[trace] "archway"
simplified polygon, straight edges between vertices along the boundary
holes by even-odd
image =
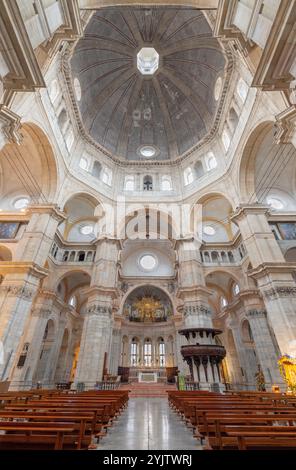
[[[65,329],[64,332],[61,345],[59,354],[57,362],[55,374],[54,378],[54,382],[57,383],[61,382],[66,381],[67,377],[66,376],[67,362],[70,343],[69,345],[69,333],[68,329]]]
[[[33,382],[42,382],[46,374],[47,369],[50,365],[49,357],[54,344],[56,331],[54,321],[51,319],[48,321],[44,331],[39,357],[33,377]]]
[[[145,285],[137,287],[127,294],[122,305],[122,332],[123,336],[122,343],[122,365],[130,368],[130,374],[131,380],[137,381],[138,373],[147,371],[151,371],[157,373],[160,380],[166,380],[167,368],[175,366],[175,345],[176,331],[173,321],[173,305],[168,295],[160,288],[153,285]]]
[[[239,174],[239,184],[241,201],[245,203],[259,202],[271,206],[271,210],[282,211],[286,211],[295,210],[296,204],[295,192],[296,182],[296,148],[291,144],[276,144],[274,141],[274,131],[272,122],[266,121],[257,126],[250,135],[244,148],[240,165]]]
[[[25,200],[27,205],[32,204],[55,202],[58,175],[57,170],[57,165],[52,146],[44,132],[37,125],[30,123],[25,123],[22,127],[21,131],[23,136],[23,140],[21,144],[10,143],[6,144],[0,152],[0,156],[1,188],[0,187],[1,201],[0,208],[3,210],[12,211],[19,210],[25,207]]]

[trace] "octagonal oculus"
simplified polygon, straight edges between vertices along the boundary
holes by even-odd
[[[139,52],[137,55],[137,67],[141,74],[146,75],[153,75],[157,70],[159,66],[159,55],[155,49],[151,47],[143,47]]]

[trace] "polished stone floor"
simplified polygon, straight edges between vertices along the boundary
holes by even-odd
[[[191,430],[187,428],[178,416],[169,408],[167,398],[130,398],[127,409],[123,412],[119,418],[108,431],[107,436],[103,438],[98,445],[98,450],[195,450],[200,450],[199,441],[193,437]]]

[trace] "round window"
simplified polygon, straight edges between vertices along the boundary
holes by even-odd
[[[80,228],[80,233],[84,235],[89,235],[93,233],[94,229],[93,225],[85,225]]]
[[[145,145],[147,146],[142,146],[140,149],[140,153],[143,157],[148,158],[152,158],[156,153],[156,149],[152,146]]]
[[[28,198],[18,198],[14,203],[14,207],[17,209],[24,209],[28,206],[29,202],[30,202]]]
[[[143,269],[146,271],[151,271],[156,268],[157,263],[157,259],[153,255],[149,254],[144,254],[146,255],[141,256],[139,262],[140,265],[142,269]]]
[[[211,236],[215,235],[216,231],[211,225],[206,225],[203,227],[203,231],[205,235]]]
[[[284,205],[280,199],[272,197],[268,198],[267,197],[267,202],[272,208],[276,210],[280,210],[283,209]]]

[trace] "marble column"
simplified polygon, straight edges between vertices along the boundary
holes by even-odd
[[[22,338],[28,325],[28,321],[33,301],[38,290],[41,281],[47,274],[47,270],[44,268],[58,224],[64,219],[64,214],[54,205],[33,205],[28,208],[30,215],[30,220],[22,238],[18,244],[14,259],[14,262],[10,262],[5,265],[1,266],[1,272],[5,277],[0,289],[0,340],[2,341],[4,350],[4,364],[0,364],[0,380],[8,379],[13,380],[13,370]]]
[[[253,309],[247,312],[246,316],[250,324],[257,354],[266,382],[270,382],[273,384],[283,384],[283,380],[279,371],[277,362],[278,360],[278,355],[272,339],[267,321],[267,315],[266,310],[262,309],[261,310]]]
[[[296,286],[292,274],[296,267],[295,263],[287,263],[268,223],[267,216],[269,208],[260,204],[249,205],[245,204],[239,207],[232,216],[232,219],[239,227],[252,267],[248,274],[255,279],[264,300],[268,321],[272,328],[279,346],[281,354],[295,354],[296,332]]]
[[[213,292],[206,287],[203,272],[203,268],[200,257],[200,247],[197,241],[193,238],[186,238],[178,241],[177,247],[178,251],[179,267],[179,282],[178,297],[183,301],[183,326],[179,333],[183,335],[187,340],[186,344],[182,346],[181,352],[190,369],[193,381],[198,382],[201,389],[209,389],[213,383],[218,383],[220,388],[224,388],[221,382],[220,375],[217,371],[213,373],[213,364],[217,362],[218,367],[225,354],[225,348],[216,344],[215,336],[221,332],[214,329],[212,319],[212,313],[209,305],[208,298]]]
[[[241,368],[243,372],[241,375],[243,384],[245,383],[247,388],[255,388],[255,378],[254,374],[256,373],[257,365],[255,360],[249,355],[246,347],[242,340],[239,322],[234,319],[228,324],[232,332],[236,350]]]
[[[110,358],[109,368],[109,372],[114,375],[117,375],[118,371],[118,367],[122,364],[120,364],[120,360],[122,340],[121,329],[119,328],[114,328],[113,331],[111,339]]]
[[[109,369],[110,361],[110,346],[113,324],[113,302],[118,297],[117,287],[117,280],[119,244],[118,240],[112,239],[106,237],[98,241],[95,261],[91,281],[91,285],[88,294],[88,301],[84,321],[79,355],[75,379],[75,383],[82,382],[89,386],[93,386],[95,382],[103,380],[103,372],[105,356],[107,355],[107,369]]]

